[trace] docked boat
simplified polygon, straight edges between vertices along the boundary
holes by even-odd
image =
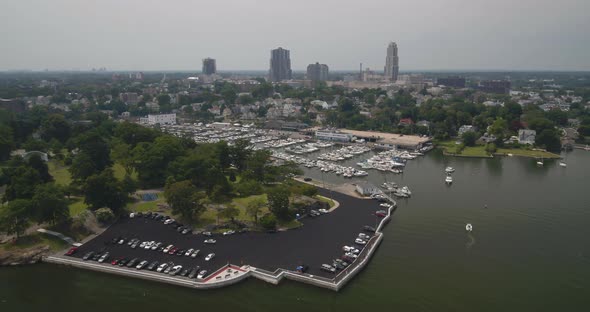
[[[471,232],[473,230],[473,226],[469,223],[467,223],[465,229],[466,227],[466,231]]]
[[[450,167],[446,167],[445,172],[447,173],[451,173],[455,171],[455,170],[454,168],[449,166]]]
[[[447,184],[451,184],[453,182],[453,178],[451,176],[447,176],[445,179],[445,181]]]

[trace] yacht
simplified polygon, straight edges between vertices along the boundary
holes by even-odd
[[[451,173],[455,171],[456,170],[452,167],[446,167],[445,172],[447,173]]]
[[[471,232],[473,229],[472,225],[469,223],[467,224],[466,225],[466,231]]]
[[[445,182],[449,184],[451,184],[453,182],[453,178],[451,176],[447,176],[445,179]]]

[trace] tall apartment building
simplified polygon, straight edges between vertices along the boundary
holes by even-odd
[[[292,79],[292,74],[290,56],[290,51],[280,47],[277,49],[271,50],[271,54],[269,76],[269,80],[272,82],[276,82],[284,80],[288,80]]]
[[[318,81],[327,81],[328,79],[329,73],[329,69],[327,65],[325,64],[319,64],[319,62],[314,63],[316,64],[309,64],[307,67],[307,79],[308,79],[315,82]]]
[[[202,62],[202,73],[205,75],[211,75],[216,74],[216,60],[211,58],[204,58]]]
[[[395,82],[398,79],[399,67],[398,48],[396,42],[391,42],[388,46],[387,50],[385,66],[384,70],[384,74],[385,78]]]

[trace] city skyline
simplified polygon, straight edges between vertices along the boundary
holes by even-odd
[[[83,4],[72,0],[57,0],[49,2],[37,0],[25,1],[8,0],[0,2],[0,39],[3,44],[3,57],[0,61],[0,70],[30,69],[68,70],[106,67],[111,70],[193,70],[201,67],[200,60],[208,56],[216,57],[220,70],[263,70],[268,68],[268,49],[286,45],[292,52],[292,69],[304,71],[307,65],[317,60],[323,60],[334,70],[353,70],[362,62],[366,68],[383,69],[383,44],[394,39],[403,50],[403,70],[590,70],[590,59],[586,54],[590,47],[586,32],[590,27],[586,14],[590,9],[590,1],[566,0],[560,2],[541,0],[508,1],[426,0],[418,2],[371,0],[362,3],[330,0],[314,3],[314,10],[309,10],[309,2],[303,1],[286,5],[283,1],[222,0],[207,4],[207,10],[202,10],[201,4],[183,0],[173,0],[165,2],[121,1],[108,0]],[[273,21],[273,27],[268,27],[268,21],[275,16],[259,7],[275,7],[287,14]],[[166,38],[166,46],[154,44],[159,38]],[[301,23],[301,16],[307,16],[313,23]],[[390,12],[404,12],[391,19]],[[239,41],[240,56],[234,52]],[[175,13],[162,15],[167,10]]]

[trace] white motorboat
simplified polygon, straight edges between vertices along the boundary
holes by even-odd
[[[543,166],[543,162],[542,161],[538,161],[535,163],[539,166]]]
[[[453,178],[451,176],[447,176],[445,179],[445,182],[449,184],[451,184],[453,182]]]
[[[567,164],[565,162],[561,162],[558,164],[562,167],[567,167]]]
[[[473,226],[469,223],[467,223],[465,229],[466,227],[466,231],[471,232],[473,230]]]
[[[451,173],[455,171],[456,170],[452,167],[446,167],[445,172],[447,173]]]

